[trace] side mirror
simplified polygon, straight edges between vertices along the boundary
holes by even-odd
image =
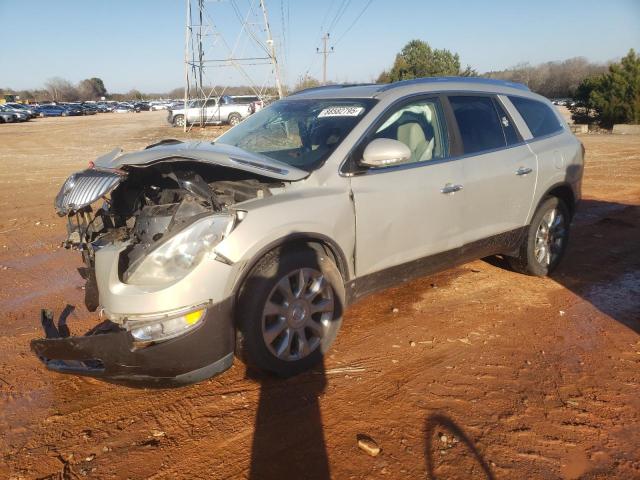
[[[363,157],[360,163],[365,166],[376,168],[385,167],[406,162],[411,158],[411,151],[405,144],[397,140],[384,138],[380,138],[372,141],[368,144],[363,153]]]

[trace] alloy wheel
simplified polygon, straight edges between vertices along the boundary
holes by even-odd
[[[546,213],[542,218],[536,232],[534,250],[534,255],[537,262],[547,267],[556,261],[563,249],[567,230],[564,216],[558,208],[553,208]]]
[[[333,319],[335,305],[333,289],[320,271],[310,268],[301,268],[291,272],[280,279],[270,293],[263,309],[262,322],[263,340],[270,352],[279,359],[287,361],[296,361],[306,357],[319,348],[323,337],[329,333]]]

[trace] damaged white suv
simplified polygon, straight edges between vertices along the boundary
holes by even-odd
[[[387,85],[333,86],[302,91],[263,109],[212,142],[163,141],[136,153],[111,152],[66,181],[55,201],[58,213],[69,218],[67,246],[83,252],[87,308],[100,311],[104,321],[83,336],[65,336],[67,329],[57,329],[49,311],[42,314],[48,337],[31,341],[34,352],[51,370],[100,377],[116,382],[184,385],[227,370],[236,354],[255,366],[286,376],[305,370],[321,359],[337,335],[346,305],[367,293],[470,260],[496,254],[507,256],[517,271],[544,276],[558,264],[566,248],[571,219],[580,196],[584,150],[549,101],[518,84],[484,79],[441,78],[415,80]]]

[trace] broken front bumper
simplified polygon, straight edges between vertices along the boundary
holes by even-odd
[[[57,372],[96,377],[112,382],[140,386],[179,386],[197,382],[221,373],[230,367],[233,362],[235,340],[232,319],[232,298],[208,307],[205,317],[199,326],[178,337],[146,346],[138,346],[129,332],[112,323],[108,329],[97,327],[83,336],[63,337],[55,326],[42,324],[48,338],[31,340],[31,349],[49,369]]]

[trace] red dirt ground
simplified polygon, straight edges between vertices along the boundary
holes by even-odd
[[[37,120],[24,124],[0,125],[0,454],[0,478],[188,478],[226,479],[311,478],[360,479],[381,478],[507,478],[580,479],[640,478],[640,137],[603,135],[582,136],[587,152],[583,202],[575,221],[567,258],[551,279],[530,278],[511,272],[496,261],[479,261],[366,298],[347,311],[342,330],[322,369],[286,381],[248,370],[239,361],[223,376],[176,390],[138,390],[46,371],[29,351],[29,340],[40,336],[39,310],[46,306],[60,313],[67,303],[79,305],[68,321],[74,334],[84,332],[96,319],[83,309],[78,254],[58,247],[66,229],[52,209],[53,198],[66,176],[117,145],[134,150],[161,138],[185,136],[163,124],[162,112],[151,113]],[[372,458],[357,448],[357,434],[370,435],[383,450]],[[190,132],[192,138],[215,138],[220,129]]]

